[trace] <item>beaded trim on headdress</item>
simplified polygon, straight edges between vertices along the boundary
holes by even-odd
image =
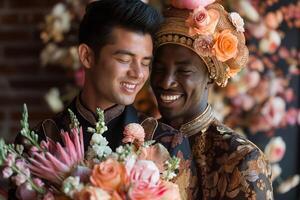
[[[155,44],[156,49],[161,46],[167,44],[177,44],[190,49],[196,53],[205,63],[211,78],[220,86],[226,86],[228,79],[233,76],[238,72],[246,65],[248,58],[248,50],[245,44],[245,39],[241,29],[244,27],[234,25],[229,15],[220,4],[215,3],[203,8],[205,12],[208,11],[213,11],[216,16],[217,13],[218,19],[216,25],[212,24],[212,28],[205,30],[204,34],[198,33],[197,29],[193,29],[188,22],[190,19],[193,11],[186,9],[181,9],[170,7],[164,12],[165,21],[164,22],[156,35]],[[223,32],[225,34],[230,34],[237,41],[235,57],[224,58],[221,54],[219,57],[208,51],[200,51],[197,47],[203,38],[211,39],[211,44],[216,42],[216,38],[218,34],[222,36]],[[213,33],[209,33],[209,30],[213,30]]]

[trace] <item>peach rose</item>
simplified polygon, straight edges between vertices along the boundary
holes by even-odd
[[[122,141],[122,142],[127,143],[131,143],[136,142],[138,145],[139,146],[144,143],[145,133],[143,128],[140,124],[134,123],[129,123],[124,129],[124,133],[123,131],[124,137]]]
[[[163,195],[166,191],[167,190],[164,185],[158,184],[160,185],[153,186],[149,186],[147,183],[143,182],[139,182],[141,183],[136,183],[132,185],[132,186],[129,190],[128,195],[130,199],[131,200],[150,200],[148,199],[155,200],[160,200]],[[169,198],[172,199],[174,198]]]
[[[213,51],[215,55],[219,61],[224,62],[236,56],[238,51],[237,46],[238,48],[238,41],[237,37],[233,34],[232,34],[230,30],[225,29],[220,33],[215,34],[215,43],[213,47]]]
[[[199,34],[202,35],[210,35],[214,33],[216,27],[220,17],[220,15],[218,11],[213,9],[206,10],[204,7],[200,6],[191,13],[189,17],[186,21],[186,24],[189,28],[189,34],[192,36]]]
[[[171,0],[170,2],[173,7],[181,9],[188,9],[192,10],[195,9],[200,6],[205,7],[210,4],[214,3],[216,1],[214,0],[183,0],[185,1],[181,0]]]
[[[104,189],[110,191],[116,190],[117,191],[119,190],[121,186],[127,183],[127,179],[125,167],[117,161],[113,159],[110,158],[105,161],[101,162],[101,163],[94,166],[90,180],[93,185]]]
[[[105,191],[99,188],[90,186],[87,186],[80,191],[75,194],[74,199],[77,200],[110,200],[111,198],[111,196]]]

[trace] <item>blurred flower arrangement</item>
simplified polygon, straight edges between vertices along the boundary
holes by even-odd
[[[216,111],[217,117],[230,127],[242,133],[254,135],[264,133],[271,139],[265,149],[265,153],[271,161],[274,175],[273,179],[281,183],[277,191],[281,193],[287,192],[291,188],[297,185],[300,177],[296,175],[284,181],[280,177],[281,169],[279,163],[285,153],[285,143],[282,138],[274,137],[275,131],[283,127],[300,125],[300,108],[295,106],[295,91],[290,82],[299,77],[300,73],[299,63],[300,59],[300,52],[297,46],[290,48],[283,46],[286,36],[283,29],[300,29],[300,3],[295,1],[288,3],[278,0],[261,1],[257,0],[227,0],[218,2],[241,14],[245,21],[245,32],[249,46],[250,55],[248,66],[236,76],[230,80],[226,88],[213,88],[214,92],[211,92],[210,101]],[[64,67],[69,74],[74,78],[74,85],[62,96],[57,88],[52,88],[46,96],[47,102],[54,112],[61,111],[63,103],[71,100],[83,83],[84,73],[77,56],[76,47],[76,32],[85,7],[89,0],[66,0],[55,5],[50,13],[46,17],[41,36],[45,46],[41,54],[41,60],[42,66],[57,65]],[[144,89],[138,99],[136,104],[142,111],[159,116],[150,98],[147,89]],[[152,0],[148,2],[159,8],[167,1],[164,0]],[[273,151],[281,153],[281,158],[273,158]],[[273,144],[279,144],[279,150],[274,151]],[[238,23],[242,23],[239,19]]]
[[[271,7],[279,3],[279,0],[269,1],[245,0],[227,0],[224,4],[232,10],[238,11],[245,19],[245,29],[250,55],[248,66],[229,82],[225,89],[213,88],[212,96],[210,100],[217,111],[218,116],[224,123],[245,135],[250,134],[254,135],[260,133],[264,133],[271,139],[265,148],[265,153],[272,165],[273,176],[273,180],[279,182],[279,186],[275,191],[281,193],[285,193],[299,184],[299,175],[295,175],[283,181],[280,176],[281,170],[279,162],[284,156],[286,149],[284,140],[280,137],[275,137],[275,130],[289,126],[295,126],[300,125],[300,109],[293,106],[297,104],[294,90],[290,82],[295,78],[299,78],[300,72],[300,52],[297,45],[291,48],[284,47],[282,41],[286,38],[282,28],[299,30],[300,26],[300,2],[279,6],[277,10],[269,11]],[[286,65],[289,68],[282,68]]]
[[[86,199],[95,200],[99,199],[106,200],[120,200],[124,199],[137,200],[150,199],[165,200],[169,199],[180,200],[180,196],[178,186],[170,181],[176,177],[179,166],[180,159],[175,157],[171,158],[167,150],[160,144],[153,144],[154,141],[144,141],[145,133],[141,125],[133,123],[126,126],[124,130],[124,137],[123,141],[125,145],[118,147],[115,153],[111,150],[106,139],[102,135],[107,129],[104,123],[104,112],[97,108],[98,121],[95,128],[90,128],[87,130],[93,133],[88,150],[85,157],[83,138],[83,132],[75,115],[69,110],[71,118],[70,132],[60,132],[64,145],[55,142],[49,138],[39,142],[38,135],[29,129],[27,108],[24,106],[23,118],[21,121],[22,128],[21,133],[27,140],[30,147],[27,153],[22,145],[6,144],[1,138],[0,143],[0,164],[3,177],[8,178],[17,186],[16,195],[18,199],[72,199],[81,200]],[[156,155],[157,149],[161,153]]]
[[[214,96],[210,100],[215,104],[214,107],[220,113],[219,118],[223,119],[226,124],[233,128],[244,130],[246,129],[253,134],[260,132],[265,132],[271,136],[276,129],[291,125],[299,124],[300,109],[290,106],[293,102],[295,94],[290,84],[291,79],[300,75],[299,60],[300,62],[300,52],[296,47],[289,49],[281,45],[281,41],[284,40],[285,34],[278,28],[287,24],[289,28],[300,29],[300,4],[291,4],[287,6],[280,7],[279,10],[267,12],[267,9],[279,1],[271,1],[239,0],[234,2],[229,0],[226,5],[233,6],[231,9],[236,10],[244,16],[245,20],[247,42],[250,41],[249,52],[250,50],[250,57],[248,65],[245,69],[229,82],[228,86],[222,91],[215,88]],[[284,62],[290,67],[287,69],[280,68],[280,62]],[[258,41],[254,45],[252,41]]]

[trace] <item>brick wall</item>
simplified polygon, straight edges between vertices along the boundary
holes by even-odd
[[[44,18],[44,15],[48,13],[52,7],[58,0],[0,0],[0,136],[9,141],[11,141],[20,128],[19,122],[21,115],[22,104],[26,102],[29,110],[30,121],[31,127],[45,117],[53,115],[47,105],[44,99],[44,95],[50,87],[56,86],[60,87],[66,83],[65,73],[58,67],[52,67],[44,68],[40,67],[39,53],[43,45],[39,38],[40,26]]]

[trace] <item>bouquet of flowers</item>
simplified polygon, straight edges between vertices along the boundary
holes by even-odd
[[[4,178],[8,178],[17,186],[16,194],[19,199],[67,199],[120,200],[167,199],[180,200],[180,196],[178,186],[171,181],[175,178],[178,170],[180,160],[175,157],[171,158],[167,150],[161,144],[154,144],[154,141],[144,141],[145,133],[141,125],[135,123],[129,124],[125,127],[123,143],[126,144],[117,148],[115,152],[109,147],[106,138],[101,135],[108,129],[105,125],[103,111],[97,108],[98,121],[95,128],[89,128],[88,131],[93,133],[87,153],[84,151],[83,132],[76,117],[73,112],[69,110],[71,118],[70,132],[60,132],[64,144],[57,143],[49,138],[40,142],[37,134],[29,130],[28,117],[27,109],[25,104],[21,122],[22,126],[21,133],[27,140],[28,145],[32,147],[27,153],[22,145],[6,144],[1,138],[0,143],[0,164]]]

